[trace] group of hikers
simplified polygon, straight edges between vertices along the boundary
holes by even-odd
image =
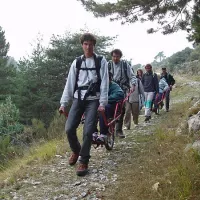
[[[165,102],[166,111],[169,111],[169,107],[170,91],[175,82],[173,76],[166,72],[166,68],[162,68],[162,74],[158,82],[158,75],[152,71],[152,67],[149,63],[145,67],[145,72],[141,69],[137,69],[137,74],[135,75],[132,68],[128,62],[122,59],[122,51],[119,49],[114,49],[111,53],[112,60],[108,62],[106,61],[105,57],[95,54],[94,49],[96,42],[96,38],[91,33],[84,33],[80,39],[84,54],[74,60],[70,67],[66,83],[60,102],[61,105],[59,111],[68,114],[65,127],[69,144],[72,151],[72,153],[69,159],[69,165],[75,165],[77,161],[79,161],[76,173],[79,176],[83,176],[87,174],[91,147],[93,139],[103,142],[107,139],[108,128],[105,124],[102,116],[97,117],[99,112],[104,112],[107,119],[113,118],[114,113],[117,102],[123,100],[128,94],[130,95],[123,108],[120,118],[116,121],[115,134],[120,138],[126,138],[122,129],[130,129],[131,125],[131,116],[132,114],[134,124],[137,125],[140,111],[143,106],[145,107],[145,122],[148,122],[151,118],[151,112],[153,111],[157,114],[158,105],[156,103],[152,108],[153,100],[159,102],[165,93],[166,104]],[[77,129],[81,121],[83,114],[85,119],[83,129],[83,137],[82,146],[80,143],[77,136]],[[100,134],[96,134],[98,120],[99,122],[100,130]]]

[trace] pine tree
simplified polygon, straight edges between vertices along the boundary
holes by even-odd
[[[10,44],[6,42],[5,33],[5,31],[3,31],[1,25],[0,28],[0,58],[5,58],[6,57],[9,50],[10,45],[8,45]]]
[[[14,78],[16,75],[16,68],[12,65],[8,65],[8,58],[7,54],[9,50],[9,46],[10,46],[8,42],[6,42],[5,34],[5,30],[4,32],[0,26],[0,102],[4,101],[9,95],[13,95],[15,93]]]
[[[149,21],[153,21],[157,22],[158,26],[157,28],[150,28],[147,33],[152,33],[162,29],[162,34],[168,34],[173,33],[179,30],[185,30],[189,32],[193,29],[192,25],[192,21],[194,21],[195,16],[199,16],[200,10],[200,1],[196,0],[195,1],[189,0],[172,0],[168,1],[162,0],[159,1],[155,0],[119,0],[114,3],[111,3],[108,1],[104,3],[100,3],[96,0],[77,0],[82,2],[83,6],[85,7],[87,11],[93,12],[95,17],[102,17],[111,16],[110,21],[119,20],[122,24],[129,23],[133,23],[138,21],[142,22]]]
[[[34,118],[41,120],[48,126],[52,118],[55,114],[55,110],[59,108],[60,104],[59,103],[67,77],[67,73],[74,59],[78,56],[82,55],[83,53],[79,38],[81,37],[82,32],[75,34],[67,33],[63,36],[52,36],[49,47],[47,49],[42,46],[42,40],[38,38],[38,41],[31,55],[27,58],[25,58],[19,62],[20,77],[18,83],[19,87],[19,91],[21,98],[19,102],[19,106],[21,113],[21,119],[24,123],[28,123]],[[96,53],[99,54],[108,54],[107,49],[111,44],[113,39],[109,37],[101,36],[97,36]]]

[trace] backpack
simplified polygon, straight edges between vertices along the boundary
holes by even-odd
[[[127,62],[123,60],[122,63],[123,68],[126,79],[126,82],[122,84],[123,85],[130,87],[129,86],[129,79],[127,71]],[[110,61],[108,63],[108,69],[114,76],[114,70],[113,63],[114,62]],[[119,81],[114,80],[114,82],[118,83],[120,86],[121,87],[121,83],[119,83]],[[121,79],[122,77],[122,69],[121,71]]]
[[[78,88],[78,80],[80,72],[80,70],[96,70],[97,76],[97,87],[96,92],[100,92],[100,88],[101,80],[100,73],[101,63],[103,56],[97,56],[94,54],[95,67],[93,68],[81,68],[82,62],[83,61],[85,60],[85,56],[82,57],[80,56],[76,58],[76,79],[74,93]],[[86,85],[85,87],[87,87]],[[84,87],[83,88],[84,90]]]

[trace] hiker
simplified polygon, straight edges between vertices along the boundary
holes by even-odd
[[[137,73],[136,77],[140,79],[141,81],[143,74],[143,70],[142,69],[138,69],[137,72]]]
[[[124,125],[124,130],[129,130],[131,127],[131,115],[132,113],[134,125],[137,126],[138,124],[139,113],[143,106],[144,98],[144,91],[142,83],[140,79],[138,78],[137,77],[137,81],[136,85],[135,90],[129,97],[128,101],[126,101],[126,107],[125,105],[126,112],[125,110]],[[138,74],[138,71],[137,72]]]
[[[139,93],[138,92],[139,98],[139,113],[142,108],[143,108],[144,104],[144,89],[142,83],[143,82],[140,82],[139,81],[139,85],[141,83],[141,86],[142,87],[140,91],[138,91]],[[136,77],[137,78],[141,81],[143,75],[143,70],[142,69],[138,69],[136,73],[137,74]],[[140,87],[138,88],[139,90],[140,88]]]
[[[112,60],[113,61],[109,61],[108,64],[109,71],[113,74],[113,81],[117,83],[122,89],[123,90],[125,95],[127,94],[127,91],[132,92],[135,90],[136,80],[136,76],[135,76],[131,67],[126,61],[121,59],[122,55],[122,51],[119,49],[115,49],[111,52]],[[125,138],[125,136],[122,129],[124,116],[125,112],[125,105],[122,110],[121,116],[120,117],[118,121],[117,119],[116,126],[116,136],[118,136],[121,138]]]
[[[80,40],[84,54],[81,56],[74,60],[70,68],[69,73],[67,80],[60,102],[61,106],[59,110],[61,112],[65,112],[65,109],[70,103],[72,100],[72,105],[68,115],[65,128],[72,153],[69,159],[69,165],[75,165],[79,157],[79,162],[76,173],[79,176],[83,176],[87,174],[88,170],[88,165],[90,157],[90,152],[93,132],[96,128],[96,123],[97,109],[100,111],[104,111],[108,101],[108,94],[109,82],[107,62],[105,58],[94,53],[94,48],[96,43],[96,39],[91,33],[86,33],[81,36]],[[83,129],[83,141],[82,146],[79,142],[77,136],[77,128],[81,120],[83,113],[85,117],[85,121]]]
[[[154,94],[157,96],[159,92],[159,90],[157,74],[152,72],[152,66],[149,64],[148,63],[145,67],[146,72],[143,75],[141,80],[144,88],[145,100],[145,122],[148,122],[151,118],[151,110],[153,102]]]
[[[112,81],[112,76],[113,76],[111,72],[109,72],[109,86],[108,99],[108,103],[105,107],[105,113],[106,119],[113,118],[114,116],[115,109],[117,102],[124,99],[124,93],[120,86],[116,83]],[[105,125],[104,120],[102,115],[100,113],[99,117],[100,133],[96,140],[100,142],[105,142],[105,141],[107,137],[108,130],[108,126]]]
[[[155,114],[158,114],[157,110],[160,103],[161,106],[161,110],[163,106],[163,100],[166,95],[166,94],[169,89],[169,85],[167,83],[165,78],[164,77],[160,77],[159,84],[159,94],[155,100],[154,103],[154,110]],[[159,77],[158,78],[159,80]]]
[[[168,72],[167,73],[166,67],[162,67],[162,72],[161,77],[164,77],[165,78],[167,83],[168,83],[170,89],[168,90],[167,90],[165,98],[165,107],[167,113],[169,110],[170,95],[170,91],[172,91],[172,87],[175,83],[175,80],[172,75]]]

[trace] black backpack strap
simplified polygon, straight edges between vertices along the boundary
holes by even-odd
[[[83,59],[81,56],[77,58],[76,59],[76,79],[74,92],[74,94],[77,89],[78,91],[78,99],[81,100],[81,90],[84,88],[82,87],[78,88],[78,82],[80,70],[96,70],[97,76],[97,83],[96,92],[100,92],[101,77],[100,74],[101,63],[103,56],[96,56],[94,53],[95,68],[81,68],[82,63]],[[84,89],[86,89],[85,87]],[[85,98],[86,100],[86,97]]]
[[[77,57],[76,60],[76,81],[75,83],[74,94],[75,92],[78,88],[77,81],[78,83],[79,74],[82,62],[82,57],[80,56],[81,57]]]
[[[114,70],[113,63],[110,59],[110,61],[108,61],[108,71],[111,72],[114,76]]]
[[[127,69],[127,62],[125,61],[123,61],[123,65],[124,73],[126,77],[127,82],[129,83],[129,79]]]
[[[112,66],[110,65],[112,65],[110,60],[109,62],[108,60],[108,71],[111,72]]]
[[[101,66],[101,62],[103,58],[103,56],[96,56],[94,53],[94,57],[96,70],[98,82],[101,82],[100,70]]]

